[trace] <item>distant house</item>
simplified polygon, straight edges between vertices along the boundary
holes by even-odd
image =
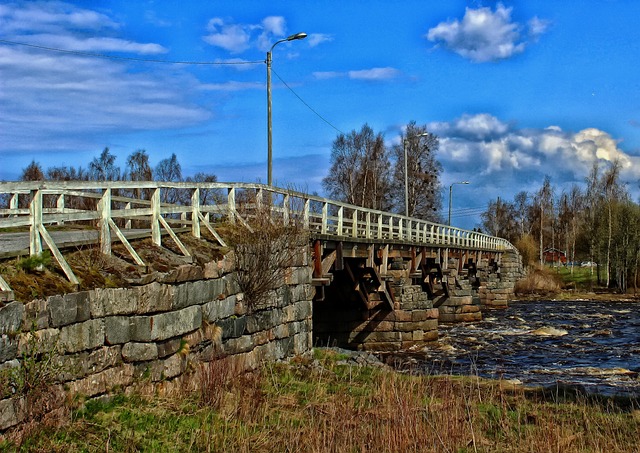
[[[559,263],[566,264],[567,261],[566,254],[564,251],[554,248],[548,248],[543,251],[543,258],[545,263]]]

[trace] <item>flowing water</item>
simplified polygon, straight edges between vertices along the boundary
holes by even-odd
[[[483,312],[484,320],[477,323],[439,326],[440,338],[437,343],[417,352],[395,357],[426,373],[476,374],[483,377],[506,379],[529,386],[545,386],[562,385],[575,386],[588,392],[610,395],[640,396],[640,304],[626,302],[554,301],[512,302],[508,309]]]

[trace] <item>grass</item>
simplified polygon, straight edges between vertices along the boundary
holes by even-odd
[[[184,391],[178,395],[148,398],[121,395],[106,401],[90,401],[80,410],[74,411],[72,421],[62,429],[45,428],[22,440],[22,451],[56,451],[68,453],[80,451],[298,451],[306,452],[350,451],[517,452],[523,451],[620,452],[635,451],[640,425],[638,406],[622,410],[606,402],[595,403],[579,399],[561,402],[498,382],[489,382],[474,378],[406,375],[384,369],[338,365],[339,357],[329,350],[310,358],[299,359],[290,364],[267,364],[258,372],[236,376],[228,362],[214,362],[208,366],[207,379],[201,379],[199,391]],[[0,450],[17,451],[18,445],[5,442]]]

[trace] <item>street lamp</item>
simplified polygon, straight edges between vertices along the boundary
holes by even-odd
[[[267,77],[267,112],[268,116],[267,120],[268,136],[268,168],[267,183],[270,187],[272,184],[272,112],[271,89],[271,74],[272,52],[276,45],[283,42],[303,39],[307,37],[307,33],[300,32],[278,41],[274,43],[266,55]]]
[[[452,189],[453,185],[458,184],[462,184],[466,185],[471,183],[468,181],[463,181],[461,182],[454,182],[450,185],[449,196],[449,204],[448,221],[448,225],[451,226],[451,219],[452,199]]]
[[[407,154],[407,144],[408,140],[413,138],[417,138],[430,135],[426,132],[419,134],[409,137],[403,139],[404,163],[404,186],[405,192],[404,196],[405,204],[405,216],[409,217],[408,196],[408,167],[407,163],[408,159]]]

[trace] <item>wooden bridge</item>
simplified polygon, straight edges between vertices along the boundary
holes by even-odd
[[[0,182],[0,257],[38,255],[46,248],[50,250],[69,280],[77,286],[79,281],[60,250],[81,243],[98,243],[102,253],[110,254],[113,241],[121,241],[135,265],[146,266],[135,249],[135,238],[150,237],[155,245],[162,246],[162,241],[173,240],[188,262],[192,256],[177,234],[187,232],[198,239],[205,229],[222,245],[227,245],[217,230],[220,225],[241,223],[251,230],[252,216],[267,214],[273,223],[295,224],[309,234],[311,249],[312,284],[316,287],[314,299],[314,330],[335,338],[335,322],[331,320],[329,329],[323,330],[324,317],[332,319],[340,312],[346,327],[345,338],[339,343],[353,346],[364,342],[360,330],[364,319],[369,333],[384,325],[395,335],[405,328],[424,333],[426,340],[432,321],[478,320],[480,309],[477,294],[483,288],[478,277],[480,268],[484,273],[482,279],[496,281],[502,257],[514,252],[514,247],[505,239],[383,211],[368,209],[294,191],[257,184],[223,183],[115,182],[68,182],[42,181],[38,182]],[[9,285],[0,277],[0,290],[11,291]],[[395,321],[393,325],[381,323],[390,313]],[[502,292],[502,286],[497,282],[493,287]],[[399,343],[394,335],[394,347],[407,342]]]
[[[168,234],[187,258],[191,253],[180,241],[176,232],[189,231],[198,239],[204,227],[224,246],[224,240],[216,233],[215,224],[222,221],[246,222],[243,216],[251,215],[252,210],[268,205],[272,215],[286,223],[296,221],[309,232],[314,244],[314,276],[316,284],[328,283],[328,272],[332,266],[343,270],[342,256],[365,256],[369,262],[380,261],[379,267],[386,270],[389,257],[402,256],[411,260],[411,270],[414,274],[427,263],[427,250],[436,251],[440,262],[453,250],[478,261],[483,253],[498,258],[502,252],[514,247],[505,239],[378,210],[368,209],[298,192],[257,184],[221,183],[113,182],[38,181],[34,182],[0,182],[0,234],[12,231],[28,230],[28,249],[6,245],[0,251],[0,256],[37,255],[45,248],[49,249],[71,282],[77,284],[77,279],[60,250],[68,243],[77,244],[77,240],[68,238],[57,244],[48,228],[54,224],[58,230],[80,224],[96,226],[94,236],[84,234],[86,241],[99,243],[102,253],[110,254],[113,240],[122,242],[137,265],[145,265],[128,239],[149,236],[157,246],[162,246],[162,233]],[[0,286],[7,291],[8,285],[0,278]],[[133,228],[134,224],[144,224],[146,229]],[[376,249],[380,257],[372,256]]]

